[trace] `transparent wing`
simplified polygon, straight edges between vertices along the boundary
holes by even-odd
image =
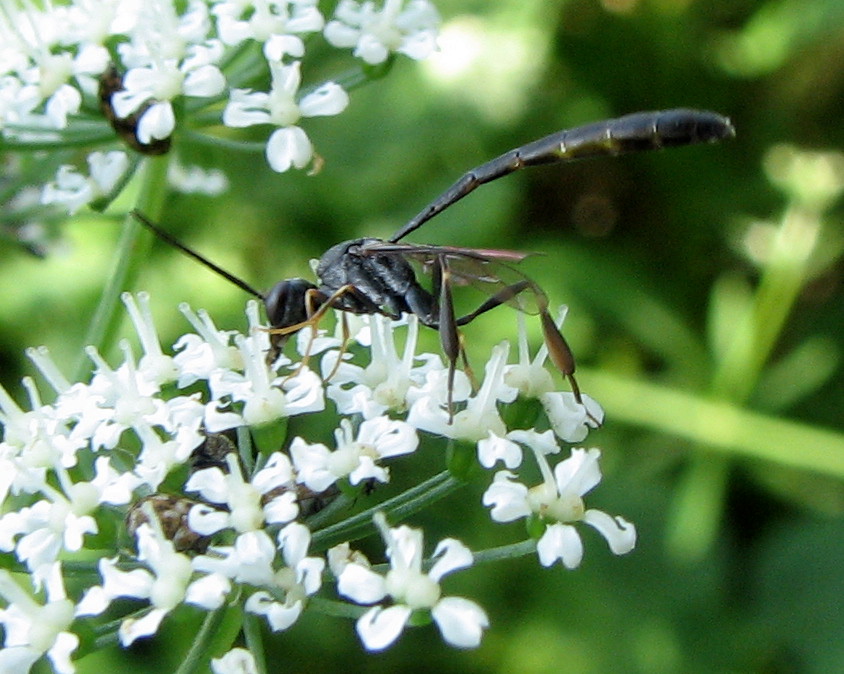
[[[452,286],[472,286],[498,304],[506,304],[518,310],[531,315],[539,314],[547,305],[547,296],[534,281],[513,266],[533,254],[509,250],[461,248],[457,247],[379,242],[373,242],[361,247],[362,254],[398,255],[419,265],[424,273],[431,275],[436,268],[447,270]]]

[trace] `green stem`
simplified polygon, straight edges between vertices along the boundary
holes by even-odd
[[[324,550],[342,542],[360,539],[369,534],[374,528],[372,517],[376,511],[383,511],[393,525],[453,492],[464,484],[451,476],[448,472],[444,471],[399,495],[336,524],[314,533],[311,546],[312,551]]]
[[[89,149],[93,146],[114,142],[114,135],[113,131],[96,130],[88,131],[82,130],[72,134],[66,134],[61,140],[61,149],[83,147]],[[36,152],[46,150],[56,150],[57,142],[55,138],[41,140],[26,139],[18,141],[13,139],[4,139],[0,144],[0,148],[5,152]]]
[[[588,383],[588,392],[603,403],[609,417],[616,421],[633,424],[682,439],[707,450],[700,452],[701,461],[710,462],[713,456],[759,460],[794,469],[813,472],[844,480],[844,433],[749,410],[726,401],[717,401],[705,396],[582,367],[580,371],[582,379]]]
[[[122,317],[117,311],[121,293],[133,287],[146,260],[151,241],[149,234],[140,236],[141,227],[135,218],[127,214],[123,223],[123,228],[112,270],[90,324],[85,343],[94,346],[105,355],[113,346]],[[167,192],[166,185],[167,170],[169,160],[167,154],[159,157],[147,157],[141,172],[141,185],[137,201],[136,208],[153,219],[159,219]],[[76,381],[84,381],[89,371],[88,360],[83,356],[75,366]]]
[[[253,655],[258,674],[267,674],[268,671],[260,621],[258,615],[247,613],[243,613],[243,632],[247,650]]]
[[[809,276],[809,263],[822,228],[822,214],[792,204],[785,212],[770,247],[769,256],[748,311],[736,327],[729,350],[716,366],[710,388],[714,396],[741,405],[751,397],[801,290]],[[680,490],[666,542],[677,558],[699,559],[713,543],[718,531],[730,472],[728,463],[723,459],[713,461],[709,456],[699,455],[692,460]]]
[[[529,555],[536,553],[536,540],[529,539],[521,542],[480,551],[473,553],[474,566],[487,563],[496,562],[506,559],[514,559]]]
[[[711,387],[714,395],[740,403],[748,399],[756,387],[760,375],[776,344],[788,317],[809,275],[809,265],[815,245],[821,236],[822,214],[808,211],[792,205],[785,212],[771,246],[771,250],[748,312],[741,325],[737,326],[736,334],[730,349],[716,368]]]
[[[351,619],[355,620],[365,613],[370,608],[367,606],[359,606],[341,601],[331,600],[319,597],[310,597],[308,601],[308,609],[327,616]]]
[[[666,548],[674,559],[692,562],[703,557],[716,538],[723,518],[723,511],[730,474],[731,462],[723,456],[712,456],[708,454],[700,454],[693,457],[681,476],[672,507],[672,518],[666,541]]]
[[[176,674],[189,674],[193,672],[206,671],[212,655],[212,645],[218,638],[218,631],[222,624],[228,607],[225,605],[208,613],[189,650],[176,671]]]

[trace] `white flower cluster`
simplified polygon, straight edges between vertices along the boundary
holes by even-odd
[[[602,414],[594,400],[586,399],[589,413],[570,394],[551,391],[542,353],[531,362],[524,349],[519,364],[506,364],[507,346],[496,347],[479,390],[473,392],[465,375],[457,373],[453,396],[457,410],[450,424],[446,408],[448,369],[437,355],[415,353],[418,323],[410,318],[402,350],[396,346],[395,322],[379,316],[365,317],[349,349],[333,336],[301,331],[297,346],[308,362],[293,362],[283,355],[269,365],[270,334],[259,326],[257,303],[248,304],[249,333],[218,330],[207,314],[180,307],[195,330],[176,341],[173,356],[162,350],[145,294],[123,296],[144,353],[137,359],[128,343],[122,343],[123,362],[114,369],[93,349],[88,350],[97,370],[88,384],[68,382],[43,348],[28,353],[55,392],[55,401],[45,404],[31,379],[24,380],[31,408],[24,411],[0,386],[0,420],[5,430],[0,450],[0,552],[5,556],[0,573],[1,620],[6,644],[0,652],[0,671],[25,671],[45,654],[57,672],[74,672],[72,656],[80,641],[73,626],[104,614],[119,597],[138,601],[138,610],[122,617],[118,634],[123,645],[156,633],[169,613],[186,603],[211,612],[238,597],[245,611],[263,617],[274,632],[291,627],[331,574],[336,578],[336,600],[363,604],[356,630],[367,650],[381,650],[395,641],[410,621],[428,616],[448,643],[461,648],[478,646],[489,619],[479,605],[465,598],[442,596],[441,583],[446,574],[473,564],[472,552],[457,539],[443,539],[433,552],[434,564],[425,570],[422,532],[405,526],[390,528],[383,513],[375,516],[390,565],[383,572],[347,543],[328,549],[311,549],[310,503],[356,486],[365,494],[374,483],[387,482],[398,458],[418,450],[420,432],[471,442],[483,467],[504,463],[482,498],[496,523],[529,517],[542,528],[537,549],[542,565],[578,566],[583,550],[575,525],[581,520],[600,531],[615,554],[627,553],[635,544],[635,527],[624,520],[584,506],[583,496],[599,483],[598,449],[577,449],[551,469],[548,458],[561,452],[556,438],[578,443]],[[334,448],[297,436],[267,447],[223,441],[224,452],[215,454],[207,448],[214,434],[272,429],[292,416],[320,414],[336,428]],[[500,409],[524,398],[529,388],[541,400],[549,430],[507,429]],[[73,573],[66,560],[90,560],[95,548],[101,582],[70,598],[63,582]],[[523,445],[532,449],[544,481],[530,487],[519,481]],[[215,671],[249,671],[250,655],[236,649],[214,664]],[[176,523],[153,505],[153,499],[185,505]],[[102,534],[117,527],[127,532],[109,544]],[[23,589],[23,573],[30,575],[31,590]],[[323,378],[308,367],[318,361]]]
[[[3,2],[0,11],[0,135],[23,148],[27,142],[80,145],[84,138],[101,144],[116,133],[141,153],[158,154],[168,151],[171,137],[180,127],[193,130],[214,124],[234,128],[262,125],[271,129],[264,152],[271,167],[278,172],[320,164],[312,145],[300,122],[307,117],[339,115],[349,104],[348,92],[334,80],[301,87],[308,38],[321,33],[330,45],[352,51],[367,67],[384,62],[395,52],[420,60],[433,52],[440,19],[430,0],[385,0],[382,8],[370,1],[342,0],[328,22],[314,0],[76,0],[68,4]],[[45,193],[45,203],[65,203],[71,212],[119,184],[132,163],[101,153],[90,159],[90,178],[69,166],[63,167]],[[115,128],[91,125],[95,111]],[[270,79],[269,91],[253,89],[262,76]]]

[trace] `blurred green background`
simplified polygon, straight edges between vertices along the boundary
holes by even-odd
[[[607,422],[588,442],[602,448],[605,479],[587,505],[626,516],[639,527],[640,543],[632,554],[616,559],[598,536],[586,530],[586,556],[580,570],[541,569],[533,557],[458,573],[445,583],[445,592],[473,597],[487,609],[493,623],[479,650],[459,653],[443,645],[434,627],[409,632],[386,654],[367,656],[357,643],[351,623],[309,614],[289,632],[271,637],[279,672],[361,671],[444,672],[844,672],[844,389],[842,385],[841,204],[844,91],[844,4],[839,0],[438,0],[444,20],[440,55],[423,65],[401,58],[389,76],[353,93],[350,109],[339,117],[307,120],[305,126],[326,164],[318,175],[271,173],[262,156],[181,144],[183,161],[224,168],[233,186],[225,199],[175,195],[168,199],[162,223],[195,248],[260,288],[290,276],[310,276],[308,262],[337,241],[361,235],[388,236],[465,170],[515,146],[562,128],[630,112],[684,106],[715,110],[732,117],[738,137],[727,143],[533,169],[487,185],[410,237],[414,242],[538,251],[522,267],[543,285],[552,301],[571,306],[565,332],[580,362],[580,386],[606,406]],[[33,370],[21,357],[24,346],[47,344],[59,363],[75,363],[117,242],[118,221],[100,216],[76,218],[63,233],[62,249],[40,262],[7,243],[0,250],[2,383],[20,395],[19,377]],[[188,329],[176,306],[181,300],[209,310],[220,326],[243,328],[244,294],[157,242],[137,288],[149,290],[164,344]],[[443,535],[459,535],[475,550],[521,539],[521,526],[493,527],[480,508],[480,488],[459,493],[413,522],[425,525],[431,546]],[[465,330],[474,360],[481,362],[496,341],[516,334],[513,314],[502,308]],[[165,636],[132,649],[140,661],[169,652]],[[196,619],[188,613],[171,618],[176,640],[180,622]]]

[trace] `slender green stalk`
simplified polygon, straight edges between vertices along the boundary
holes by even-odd
[[[107,353],[114,343],[122,316],[117,312],[121,293],[132,288],[147,257],[150,241],[149,234],[140,235],[142,227],[130,214],[124,219],[122,232],[112,270],[90,324],[84,345],[93,345],[102,353]],[[141,186],[135,207],[153,219],[159,219],[166,195],[166,183],[168,163],[168,154],[157,157],[147,157],[141,171]],[[76,365],[75,376],[79,381],[85,380],[90,365],[83,356]]]
[[[205,618],[201,627],[184,659],[176,671],[176,674],[190,674],[194,672],[208,671],[208,666],[212,652],[212,645],[219,637],[220,628],[228,608],[226,605],[208,613]]]
[[[809,265],[822,225],[822,213],[793,204],[784,213],[772,243],[760,281],[746,313],[735,327],[730,347],[715,368],[710,389],[716,398],[728,400],[738,405],[745,403],[754,391],[802,288],[809,278]],[[668,538],[668,546],[679,556],[691,559],[698,558],[712,545],[719,527],[730,470],[725,459],[699,455],[694,458],[683,481]]]
[[[756,459],[787,467],[844,479],[844,433],[748,410],[739,405],[680,390],[583,368],[580,375],[588,384],[588,391],[602,402],[613,420],[634,424],[695,443],[706,449],[702,455],[703,461],[711,461],[716,457]]]
[[[341,618],[353,619],[357,619],[367,611],[369,607],[356,605],[345,602],[325,599],[320,597],[310,597],[308,601],[309,608],[324,615]]]
[[[533,554],[536,552],[536,541],[532,539],[528,539],[517,543],[488,549],[473,553],[474,565],[500,561],[507,559],[514,559]]]
[[[365,536],[374,529],[372,515],[378,510],[386,513],[392,525],[434,503],[462,486],[461,482],[452,477],[448,472],[444,471],[399,495],[363,512],[314,533],[312,540],[311,550],[324,550],[342,542],[356,540]]]
[[[263,642],[260,620],[257,615],[244,612],[243,617],[243,632],[247,649],[253,656],[258,674],[268,674],[266,658],[266,651]]]

